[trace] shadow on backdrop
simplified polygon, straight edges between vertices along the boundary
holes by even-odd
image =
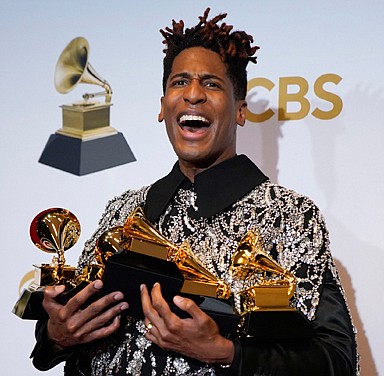
[[[332,208],[335,196],[335,186],[331,183],[336,181],[336,172],[334,168],[335,154],[335,138],[343,132],[342,128],[328,127],[325,122],[323,127],[316,123],[309,126],[310,135],[313,145],[312,149],[315,169],[314,173],[317,180],[318,187],[325,195],[328,209],[327,214],[336,226],[339,238],[346,239],[346,243],[351,244],[355,253],[363,250],[373,256],[377,250],[362,242],[343,225],[337,221],[336,217],[332,213]],[[252,123],[248,121],[244,127],[240,127],[238,131],[238,152],[249,156],[272,181],[278,183],[279,141],[283,138],[282,127],[285,122],[278,121],[277,115],[262,123]],[[362,323],[356,304],[355,291],[350,277],[346,269],[337,259],[336,261],[346,294],[347,301],[357,332],[358,347],[361,358],[361,375],[377,376],[378,372],[372,354],[371,348]],[[252,100],[258,93],[247,97],[248,106],[256,115],[265,112],[270,106],[269,102],[263,99],[255,101]],[[367,266],[362,272],[367,273],[367,279],[372,272]],[[278,109],[271,108],[277,114]],[[343,251],[351,253],[352,249]]]
[[[277,116],[273,116],[272,118],[262,123],[255,123],[247,121],[244,127],[239,127],[237,137],[238,153],[245,154],[253,161],[257,164],[260,169],[269,177],[272,182],[278,183],[279,140],[282,136],[281,126],[285,123],[277,121]],[[263,99],[252,101],[258,93],[252,93],[247,97],[248,107],[254,114],[260,114],[264,112],[270,107],[268,101]],[[278,109],[272,109],[276,114]]]
[[[351,278],[346,268],[342,264],[339,260],[335,259],[336,264],[345,290],[348,306],[353,319],[354,324],[357,330],[358,351],[359,351],[361,359],[360,361],[361,371],[361,376],[377,376],[379,375],[373,358],[369,342],[366,335],[364,331],[364,326],[362,322],[356,306],[355,291],[352,284]]]
[[[308,128],[312,143],[312,154],[316,184],[324,195],[326,200],[326,219],[328,223],[332,223],[331,234],[331,248],[333,254],[342,253],[352,260],[360,260],[359,279],[366,281],[366,286],[376,286],[375,277],[382,274],[381,265],[377,257],[380,253],[380,249],[361,240],[358,223],[361,213],[356,212],[356,232],[351,231],[340,218],[336,204],[337,197],[341,197],[345,193],[339,191],[338,181],[340,179],[334,162],[340,161],[351,170],[350,174],[355,177],[356,189],[363,184],[363,179],[357,172],[359,167],[353,162],[364,160],[364,155],[358,155],[358,147],[353,154],[346,153],[344,149],[348,143],[347,139],[353,131],[350,126],[338,119],[331,122],[309,122]],[[345,267],[337,260],[340,275],[346,294],[347,301],[357,332],[358,349],[361,357],[361,376],[377,376],[378,372],[367,335],[356,303],[356,292],[352,284],[352,279]],[[348,116],[354,116],[354,123],[364,125],[354,115],[355,107],[369,109],[369,103],[373,103],[365,93],[358,92],[343,95],[344,102],[349,107],[343,120],[348,123]],[[332,232],[337,232],[337,237],[343,240],[343,249],[332,249]],[[361,102],[363,98],[367,99],[366,105]],[[352,135],[354,139],[359,139],[359,135]],[[351,201],[349,205],[355,205]],[[358,107],[353,105],[359,103]],[[350,155],[357,159],[352,159]],[[375,308],[380,310],[380,306]]]

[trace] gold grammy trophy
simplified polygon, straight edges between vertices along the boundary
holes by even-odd
[[[108,230],[98,238],[95,244],[95,261],[87,265],[81,270],[66,264],[64,253],[76,243],[80,235],[81,230],[79,222],[75,215],[66,209],[58,208],[50,208],[39,213],[32,221],[30,227],[30,236],[32,241],[37,248],[43,251],[54,255],[50,264],[35,265],[33,282],[23,290],[13,309],[13,313],[23,319],[41,320],[46,317],[46,313],[42,305],[44,288],[47,286],[62,285],[66,286],[65,292],[59,295],[56,299],[59,303],[64,304],[89,283],[97,279],[102,279],[106,264],[109,257],[120,250],[119,244],[121,243],[122,227],[115,227]]]
[[[307,318],[294,308],[290,306],[290,300],[295,292],[296,279],[294,275],[283,268],[265,252],[261,236],[254,230],[247,232],[238,245],[233,256],[230,272],[233,278],[244,284],[244,289],[236,293],[234,299],[240,302],[238,311],[234,310],[230,286],[212,274],[200,263],[194,257],[188,241],[178,247],[165,238],[146,218],[141,208],[139,207],[133,211],[124,224],[120,240],[119,248],[126,251],[113,256],[108,260],[130,255],[129,264],[143,254],[144,259],[139,260],[136,266],[144,270],[143,265],[154,259],[159,260],[153,263],[151,273],[155,268],[156,276],[153,282],[162,274],[171,274],[175,271],[165,271],[165,264],[174,263],[182,275],[182,283],[176,280],[169,282],[165,279],[161,289],[164,294],[173,289],[171,296],[177,293],[186,294],[190,296],[204,296],[206,300],[199,304],[201,309],[207,312],[218,324],[221,333],[228,337],[252,337],[269,339],[274,338],[282,339],[307,338],[313,336],[314,332]],[[129,273],[125,271],[121,272],[116,268],[108,272],[113,285],[116,281],[116,276],[121,273],[121,280],[125,280]],[[146,283],[146,274],[138,274],[139,283]],[[106,292],[114,291],[118,286],[115,285]],[[175,312],[182,316],[180,310]],[[127,283],[132,287],[132,281]],[[128,294],[133,295],[132,289]],[[136,301],[140,301],[139,294]],[[108,263],[105,270],[108,271]],[[231,303],[231,309],[227,308]]]
[[[45,314],[42,304],[44,287],[49,286],[63,284],[68,291],[76,286],[76,268],[66,264],[64,253],[76,243],[80,235],[80,224],[75,215],[66,209],[58,208],[50,208],[39,213],[33,220],[30,227],[30,236],[32,241],[37,248],[43,251],[54,255],[51,263],[47,264],[35,265],[34,280],[30,286],[24,289],[19,299],[13,309],[13,313],[24,319],[36,319],[43,318]]]
[[[248,280],[251,276],[257,273],[262,274],[258,278],[258,282],[254,285],[245,289],[240,292],[241,314],[258,310],[292,310],[289,304],[295,289],[295,276],[291,273],[283,268],[265,252],[260,234],[254,230],[247,232],[240,242],[232,258],[231,274],[236,277],[244,281]]]
[[[110,125],[110,112],[112,92],[110,84],[99,75],[89,62],[89,45],[86,39],[82,37],[77,37],[70,42],[61,53],[56,66],[54,80],[56,90],[60,93],[65,94],[71,91],[79,84],[100,85],[105,91],[94,93],[87,93],[83,95],[83,100],[67,105],[62,105],[62,114],[63,126],[51,136],[38,162],[78,175],[83,175],[134,161],[136,160],[123,135]],[[101,96],[105,97],[104,103],[93,100]]]
[[[189,244],[185,242],[180,246],[176,246],[169,241],[146,219],[142,210],[139,206],[128,218],[123,229],[123,235],[125,240],[122,245],[122,248],[128,250],[175,263],[181,272],[184,278],[183,285],[180,292],[188,294],[202,295],[222,299],[228,299],[231,293],[230,288],[225,282],[219,279],[211,273],[200,263],[195,259]]]
[[[193,299],[208,314],[217,322],[221,333],[229,338],[237,336],[246,337],[290,339],[297,338],[309,338],[315,334],[307,318],[289,304],[294,292],[296,279],[293,274],[283,268],[265,252],[261,236],[254,230],[249,231],[241,240],[233,256],[230,272],[233,278],[243,283],[245,288],[236,293],[236,298],[240,303],[240,310],[234,311],[230,286],[208,271],[194,256],[188,243],[177,246],[166,239],[146,218],[141,208],[137,207],[128,218],[123,226],[117,226],[109,229],[96,240],[94,252],[94,261],[79,271],[74,267],[65,264],[64,253],[76,243],[80,235],[80,225],[76,217],[66,209],[54,208],[45,210],[37,215],[33,220],[30,227],[31,238],[36,247],[46,252],[55,254],[51,263],[35,266],[35,278],[33,283],[23,291],[12,312],[24,319],[40,319],[47,316],[42,306],[44,287],[60,284],[66,285],[66,291],[56,299],[63,304],[90,282],[96,279],[103,279],[104,284],[101,295],[114,291],[123,291],[130,303],[128,315],[138,319],[142,318],[142,313],[139,286],[144,282],[150,289],[155,282],[160,282],[164,298],[169,302],[173,311],[181,317],[186,317],[185,312],[172,305],[172,297],[177,294],[183,294]]]
[[[296,278],[292,273],[285,269],[265,252],[262,237],[255,228],[246,233],[240,242],[233,256],[230,271],[233,277],[248,283],[252,280],[253,285],[247,287],[238,293],[240,304],[240,314],[242,318],[239,327],[239,335],[245,337],[285,339],[308,338],[315,334],[308,319],[297,310],[290,305],[290,301],[293,296],[296,286]]]
[[[205,268],[194,256],[188,243],[177,246],[165,238],[146,218],[141,208],[137,207],[130,215],[122,228],[112,230],[112,234],[103,235],[102,251],[97,253],[101,255],[108,254],[108,241],[112,241],[111,248],[114,254],[109,257],[103,277],[104,285],[102,292],[106,294],[117,290],[122,291],[127,298],[129,303],[128,316],[138,319],[143,319],[140,294],[140,285],[145,283],[150,291],[155,282],[160,283],[163,296],[170,306],[172,311],[184,319],[188,315],[173,304],[173,296],[181,294],[192,299],[209,315],[216,321],[222,334],[227,337],[235,337],[240,318],[233,310],[230,287]],[[121,234],[120,243],[116,247],[116,233]],[[119,253],[114,251],[120,249]]]

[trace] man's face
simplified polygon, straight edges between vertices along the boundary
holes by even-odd
[[[246,102],[242,100],[236,100],[232,83],[227,75],[227,66],[223,63],[219,54],[201,47],[194,47],[182,51],[174,60],[171,73],[168,79],[165,94],[161,101],[161,109],[158,120],[165,120],[168,137],[179,159],[181,167],[203,169],[216,164],[234,156],[236,152],[236,134],[237,124],[243,125],[245,121]]]

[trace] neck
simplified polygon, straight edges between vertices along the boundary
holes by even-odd
[[[193,162],[191,162],[179,159],[178,163],[181,171],[193,184],[196,176],[202,172],[207,170],[212,167],[228,159],[233,158],[236,154],[236,153],[232,155],[226,158],[220,159],[218,159],[211,163],[205,162],[201,164],[197,164]]]
[[[179,160],[179,164],[181,172],[193,183],[194,183],[195,177],[200,173],[204,171],[210,167],[205,168],[191,167],[184,166],[186,165],[180,161]]]

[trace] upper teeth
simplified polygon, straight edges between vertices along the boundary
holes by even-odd
[[[193,115],[183,115],[180,119],[180,123],[183,123],[187,121],[201,121],[205,123],[209,123],[209,121],[205,118],[201,116]]]

